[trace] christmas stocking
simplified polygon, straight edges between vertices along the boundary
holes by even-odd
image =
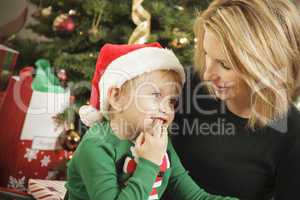
[[[11,78],[7,91],[7,94],[4,100],[2,108],[0,110],[0,119],[1,123],[0,130],[0,182],[1,186],[14,188],[25,192],[27,182],[29,178],[50,179],[54,178],[57,172],[54,170],[67,156],[67,152],[61,149],[56,145],[56,141],[62,129],[56,126],[53,120],[53,116],[62,111],[69,102],[69,91],[66,91],[57,84],[56,77],[51,73],[49,61],[44,60],[40,60],[36,62],[37,69],[37,73],[34,79],[32,78],[33,68],[26,68],[21,71],[20,76]]]

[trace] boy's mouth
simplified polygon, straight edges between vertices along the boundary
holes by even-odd
[[[150,118],[154,121],[157,120],[161,120],[162,121],[162,125],[163,124],[167,123],[167,119],[162,117],[152,117]]]

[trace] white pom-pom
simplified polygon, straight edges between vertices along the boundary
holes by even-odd
[[[85,125],[90,127],[90,126],[94,125],[92,124],[98,121],[101,121],[103,117],[100,112],[100,111],[89,105],[85,105],[81,107],[80,107],[79,111],[79,115],[81,120]]]

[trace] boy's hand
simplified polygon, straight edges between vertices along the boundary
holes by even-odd
[[[139,157],[143,157],[143,158],[153,162],[154,163],[158,165],[160,165],[162,161],[163,157],[166,152],[168,140],[168,137],[166,127],[163,127],[161,121],[157,122],[152,132],[153,133],[144,132],[140,133],[136,141],[135,146],[136,151]]]

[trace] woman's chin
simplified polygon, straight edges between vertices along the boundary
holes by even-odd
[[[228,99],[228,97],[227,93],[215,91],[215,96],[219,99],[223,101]]]

